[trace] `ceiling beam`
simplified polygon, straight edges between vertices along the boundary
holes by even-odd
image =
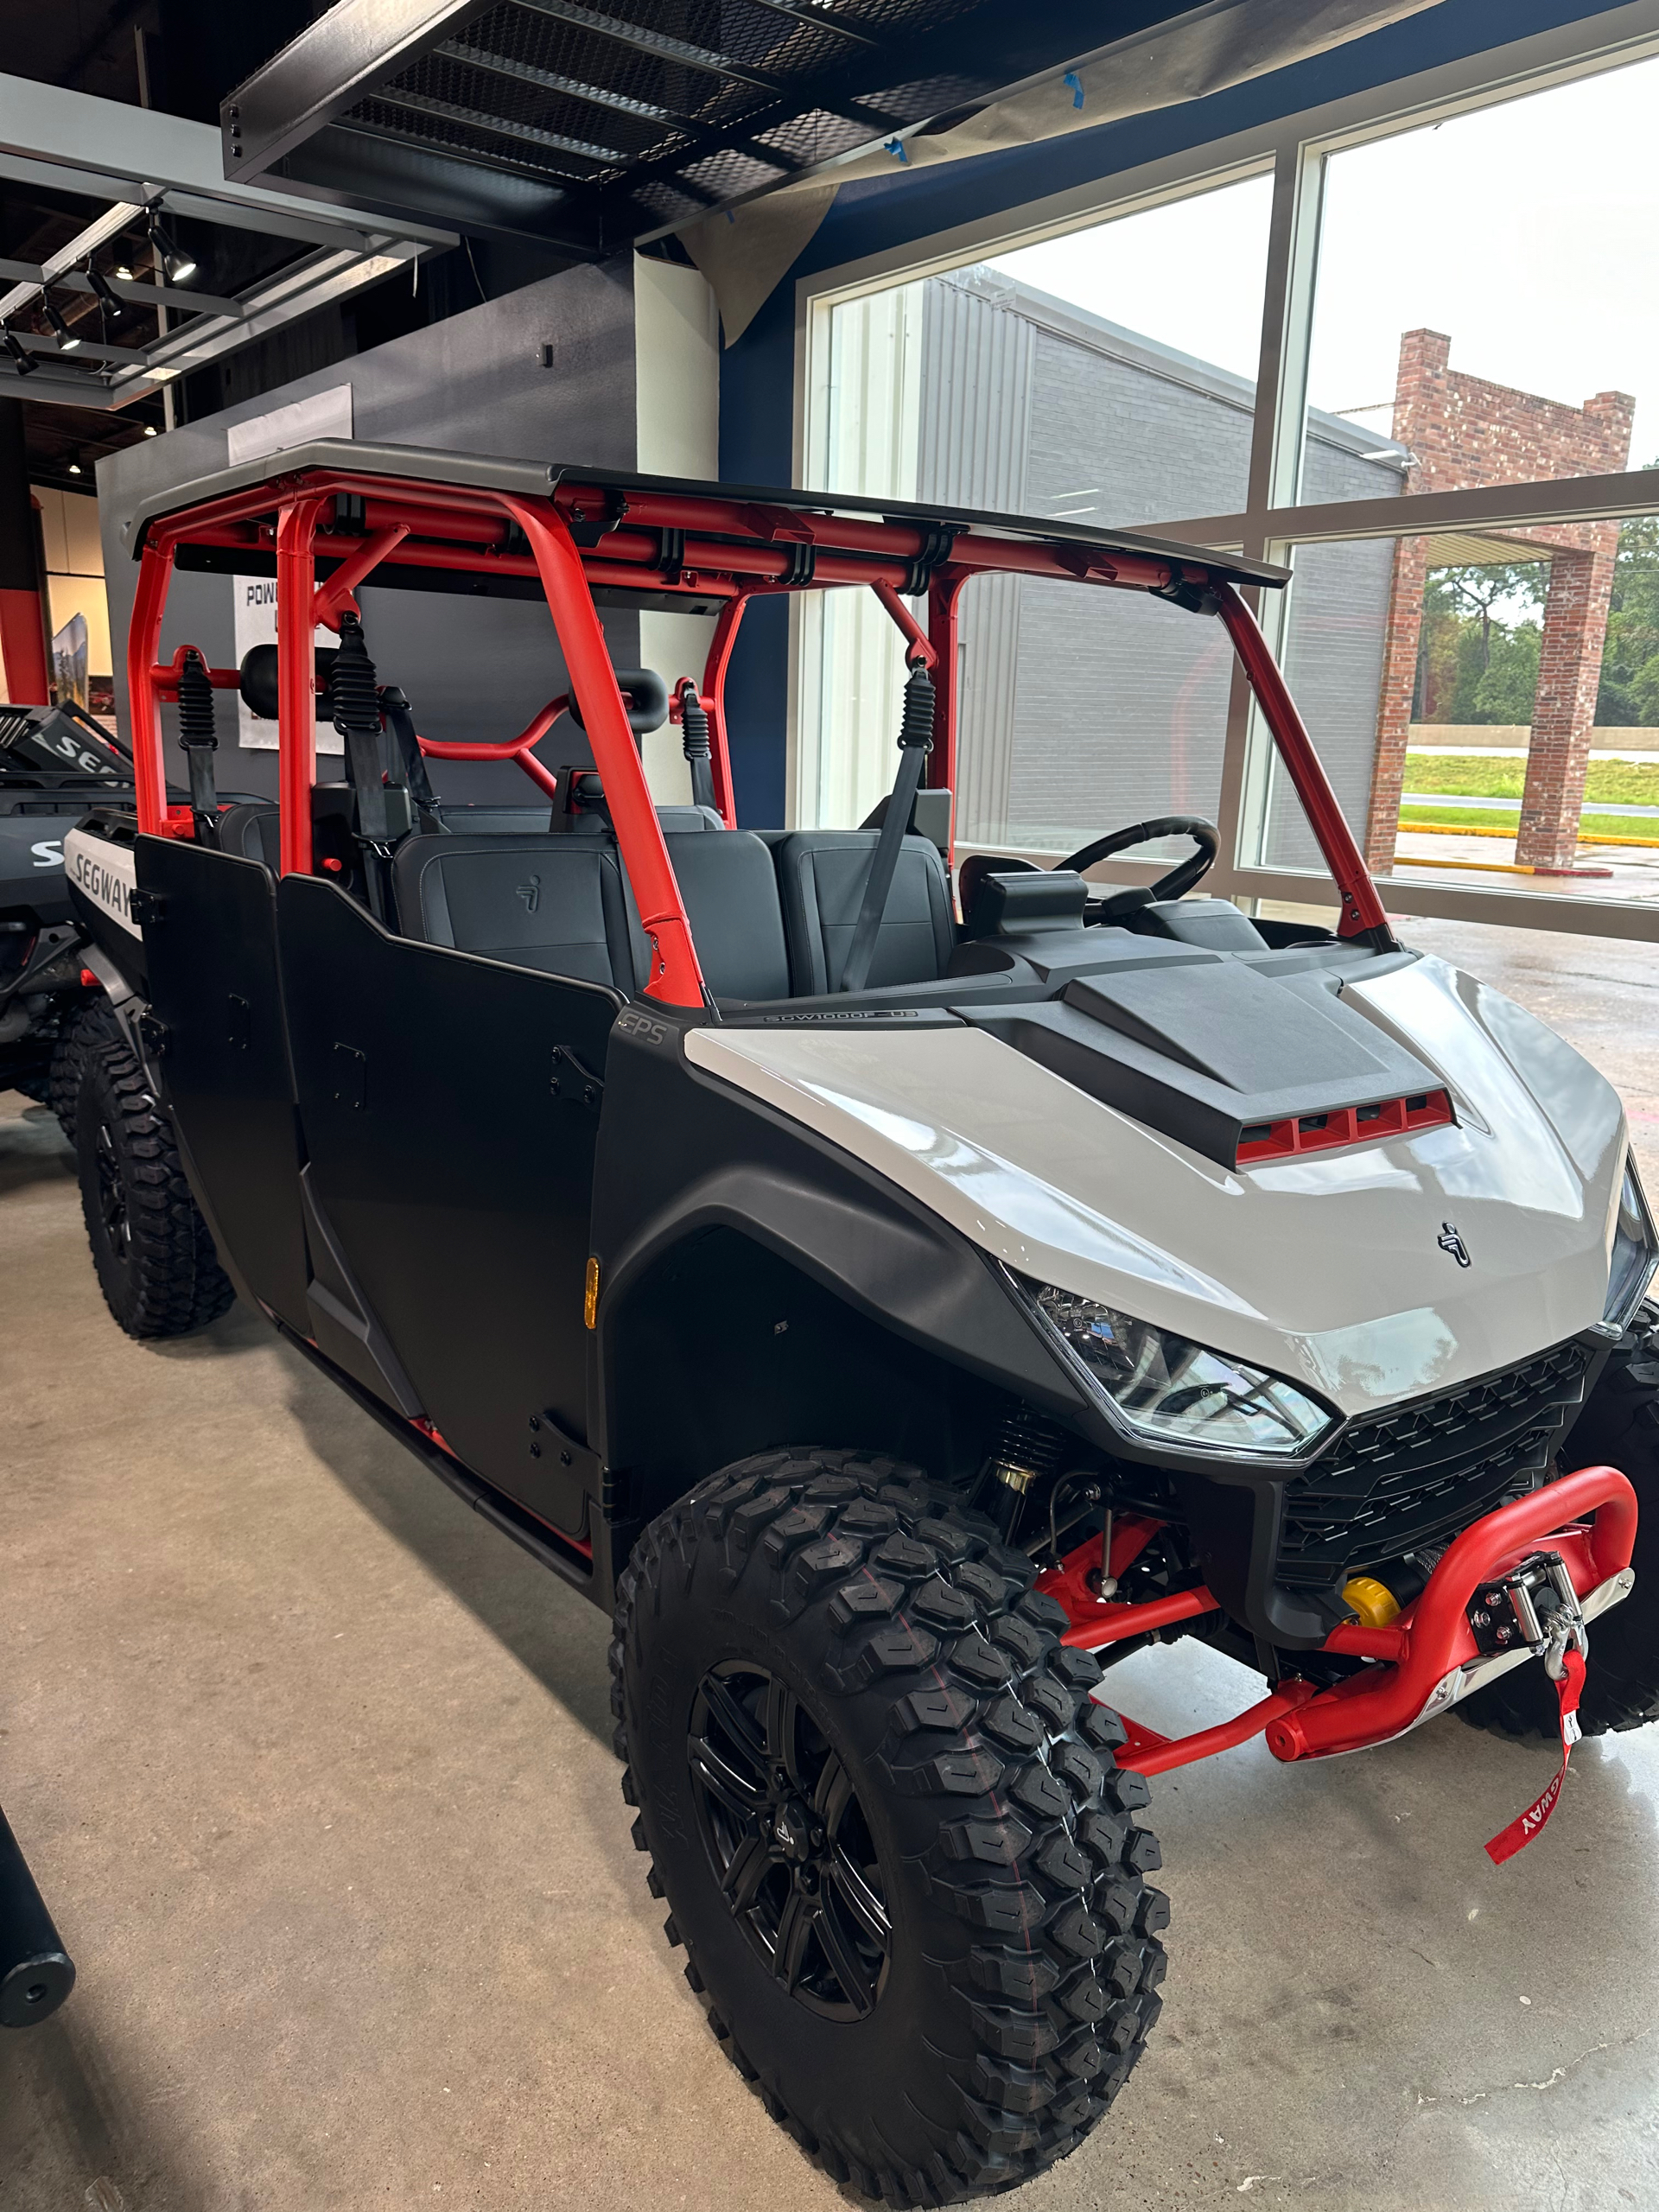
[[[327,199],[314,200],[226,180],[219,154],[219,134],[213,126],[0,73],[0,173],[20,181],[108,200],[144,201],[164,193],[173,211],[238,227],[267,230],[271,236],[303,235],[320,242],[338,241],[341,232],[385,232],[385,219]],[[444,251],[459,243],[455,232],[423,221],[399,218],[398,236],[429,251]]]
[[[138,280],[105,277],[110,289],[124,303],[165,306],[176,312],[195,313],[213,310],[222,314],[239,315],[243,311],[238,302],[232,298],[145,283]],[[41,264],[0,256],[0,279],[42,285],[47,277]],[[96,296],[96,289],[86,276],[77,270],[69,270],[50,278],[53,289]]]

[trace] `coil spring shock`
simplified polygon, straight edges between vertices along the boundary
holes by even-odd
[[[1001,1523],[1005,1541],[1011,1541],[1026,1496],[1036,1484],[1058,1473],[1068,1440],[1065,1431],[1028,1406],[1020,1405],[1004,1416],[985,1471],[990,1481],[998,1485],[1001,1494],[990,1509]]]

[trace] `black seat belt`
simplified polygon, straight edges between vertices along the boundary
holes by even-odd
[[[348,767],[357,801],[357,836],[363,852],[365,882],[370,907],[377,920],[385,920],[385,898],[380,868],[389,856],[391,831],[385,798],[381,737],[381,713],[374,665],[367,652],[359,618],[347,608],[340,616],[340,645],[330,674],[329,689],[334,709],[334,728],[345,738]]]
[[[679,689],[683,752],[689,768],[693,804],[719,811],[713,786],[709,721],[692,679],[684,678]]]
[[[395,741],[402,766],[402,779],[410,794],[423,834],[448,834],[441,816],[419,744],[410,703],[401,688],[392,683],[380,688],[379,702],[386,726]]]
[[[218,810],[214,766],[217,741],[213,692],[200,651],[187,646],[180,667],[178,683],[178,739],[188,760],[191,804],[198,841],[213,847],[218,844]]]
[[[934,685],[925,661],[915,660],[906,687],[899,737],[900,762],[878,836],[851,944],[839,988],[853,993],[865,988],[887,905],[900,851],[908,830],[926,756],[931,751],[935,702]]]

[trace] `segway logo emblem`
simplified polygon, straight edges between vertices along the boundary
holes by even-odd
[[[1471,1263],[1470,1254],[1455,1225],[1448,1221],[1443,1223],[1441,1231],[1437,1239],[1438,1246],[1452,1256],[1461,1268],[1468,1268]]]
[[[538,876],[531,876],[529,880],[516,887],[516,895],[524,903],[527,912],[532,913],[536,912],[539,901],[540,880]]]

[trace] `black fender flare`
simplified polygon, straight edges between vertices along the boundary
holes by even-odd
[[[628,1421],[619,1395],[627,1367],[622,1350],[630,1294],[677,1248],[708,1227],[732,1229],[785,1261],[860,1313],[919,1347],[1091,1430],[1091,1410],[1004,1285],[993,1262],[906,1194],[840,1160],[816,1163],[828,1172],[810,1173],[816,1145],[809,1139],[798,1167],[733,1162],[700,1175],[640,1224],[604,1268],[595,1329],[599,1388],[590,1395],[602,1425],[594,1446],[610,1465],[628,1465]]]

